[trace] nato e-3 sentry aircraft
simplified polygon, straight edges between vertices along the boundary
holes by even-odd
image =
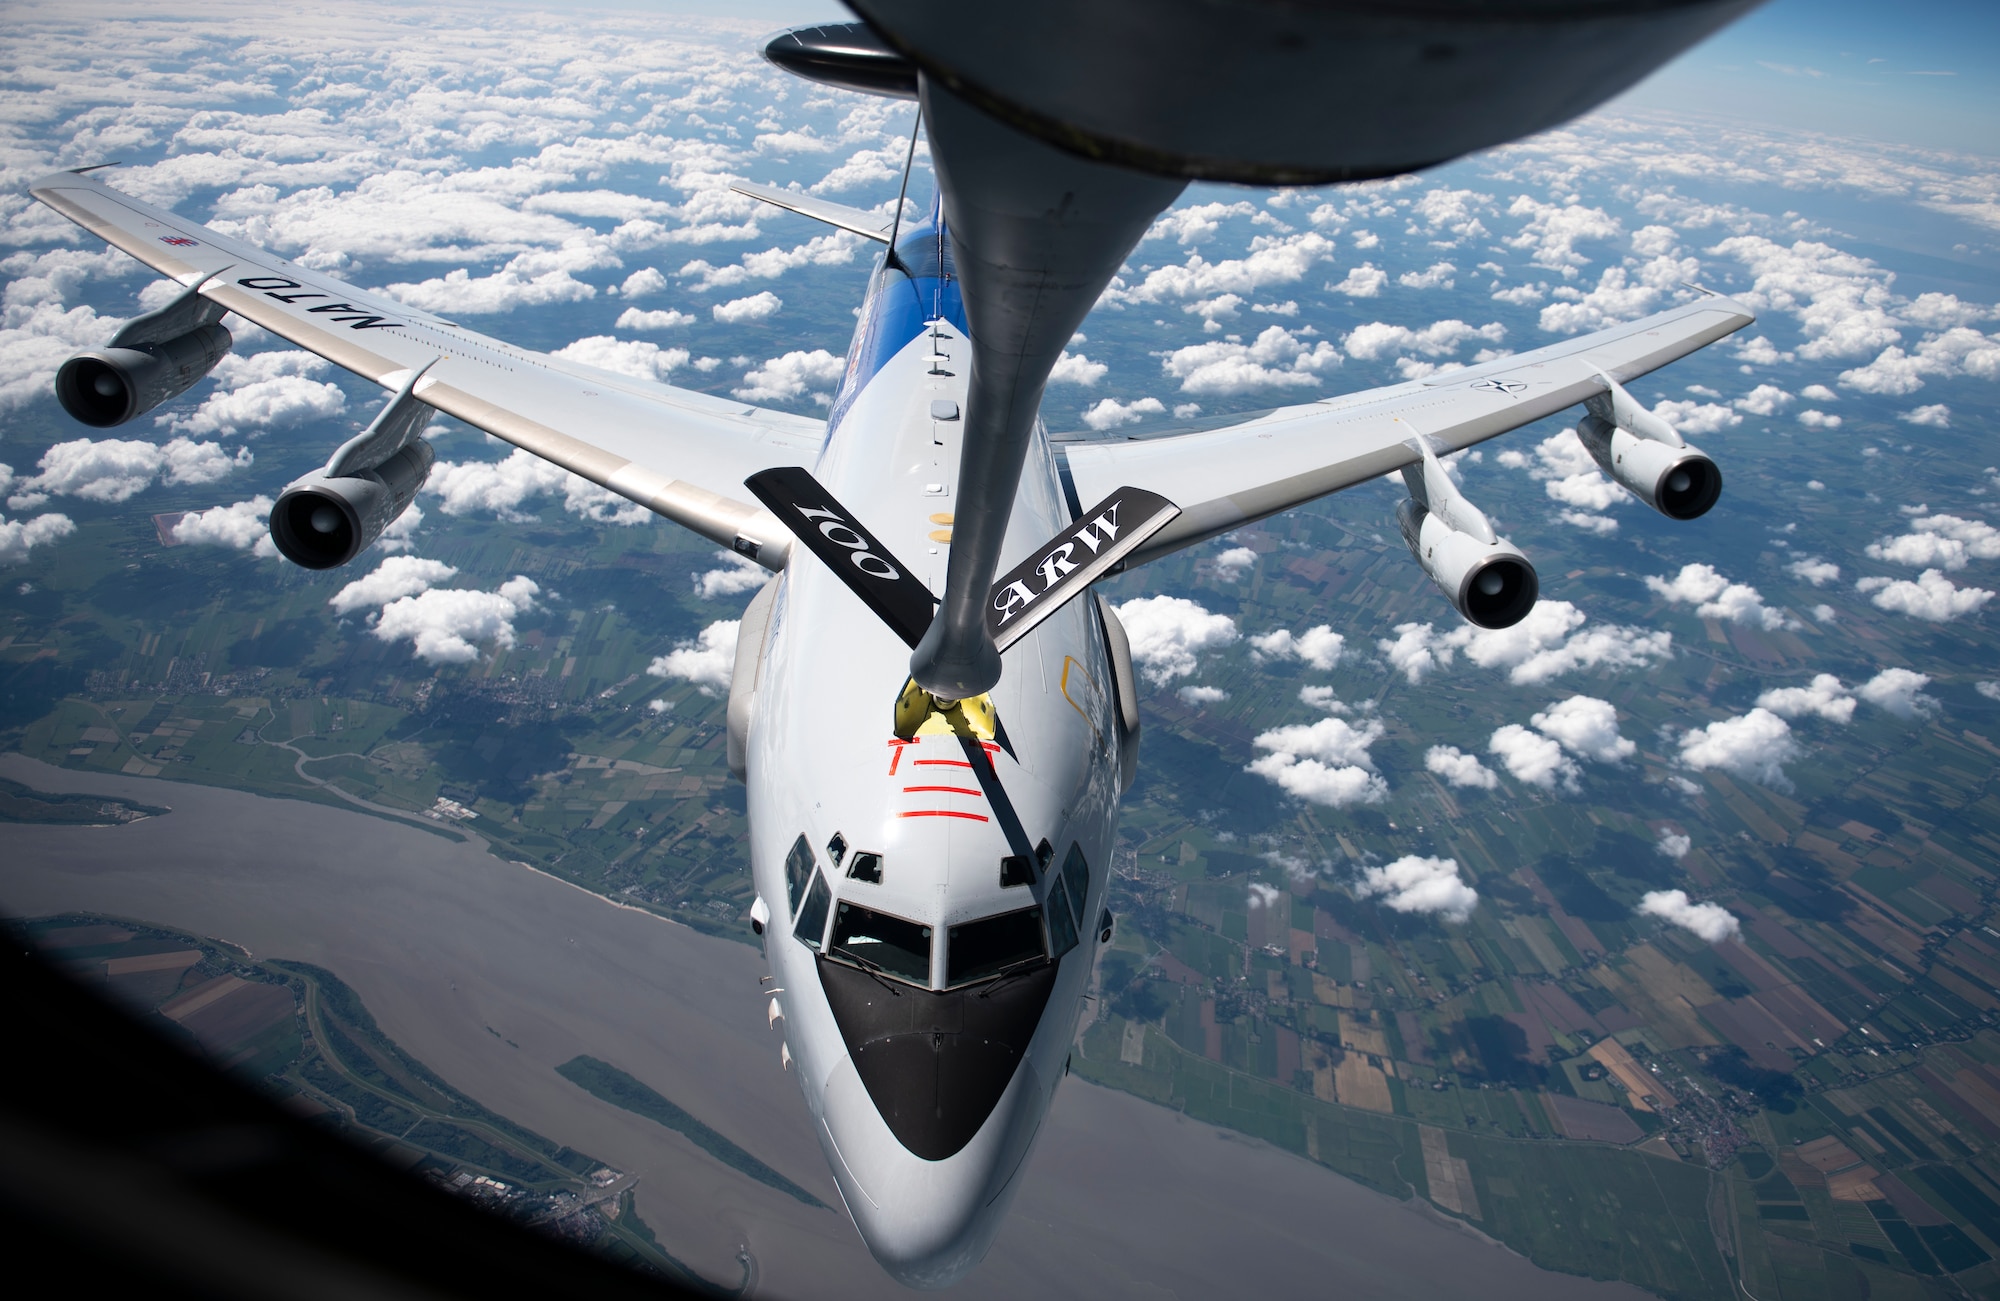
[[[36,198],[184,287],[182,295],[61,367],[58,398],[84,424],[115,427],[184,392],[229,350],[228,311],[379,384],[391,397],[373,423],[279,496],[269,526],[283,556],[317,570],[354,561],[412,501],[434,460],[422,430],[440,410],[621,495],[773,571],[743,615],[727,711],[728,763],[747,782],[756,929],[764,938],[782,1062],[796,1073],[840,1193],[865,1243],[891,1275],[914,1286],[944,1286],[978,1262],[991,1242],[1067,1062],[1096,948],[1113,933],[1105,896],[1119,800],[1136,771],[1140,717],[1127,638],[1091,583],[1346,487],[1399,471],[1409,490],[1397,518],[1416,561],[1463,617],[1483,627],[1511,626],[1538,598],[1534,567],[1453,484],[1437,458],[1581,403],[1581,441],[1607,475],[1670,518],[1701,516],[1720,494],[1719,470],[1623,386],[1752,322],[1744,306],[1711,293],[1644,319],[1420,381],[1279,409],[1225,428],[1104,441],[1052,440],[1037,415],[1052,364],[1129,252],[1191,178],[1254,184],[1323,184],[1404,173],[1553,125],[1605,99],[1749,7],[1746,0],[1436,0],[1406,14],[1385,6],[1192,0],[1018,0],[1003,7],[851,0],[866,22],[792,30],[765,48],[772,62],[821,83],[919,101],[939,188],[928,218],[906,222],[748,183],[741,191],[881,243],[839,389],[824,423],[611,373],[515,347],[297,265],[68,171],[35,182]]]

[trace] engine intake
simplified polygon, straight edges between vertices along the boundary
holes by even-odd
[[[1539,597],[1538,574],[1523,553],[1503,539],[1485,541],[1449,527],[1441,518],[1416,501],[1407,498],[1397,505],[1397,524],[1418,564],[1465,619],[1481,628],[1502,629],[1520,622],[1533,608]]]
[[[1705,514],[1718,500],[1722,490],[1722,474],[1714,462],[1699,450],[1683,442],[1677,445],[1642,437],[1593,414],[1585,416],[1577,426],[1578,437],[1593,459],[1608,476],[1660,513],[1677,520],[1690,520]]]
[[[67,361],[58,371],[55,388],[59,402],[74,419],[95,428],[115,428],[181,394],[210,372],[231,349],[233,338],[219,323],[228,308],[201,297],[198,283],[165,307],[129,320],[104,348],[87,351]]]
[[[270,514],[271,535],[281,555],[307,569],[328,569],[350,562],[411,506],[436,458],[433,448],[419,436],[436,410],[413,395],[426,367],[412,375],[401,390],[368,427],[338,449],[323,468],[298,479],[281,493]]]

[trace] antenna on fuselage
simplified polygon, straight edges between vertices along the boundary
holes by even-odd
[[[915,276],[899,255],[896,244],[910,175],[913,165],[915,147],[922,122],[921,106],[913,128],[893,219],[886,259],[887,264],[896,268],[914,281]]]

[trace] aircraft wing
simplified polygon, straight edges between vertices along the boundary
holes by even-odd
[[[1126,560],[1128,569],[1289,508],[1400,469],[1418,460],[1417,435],[1427,435],[1440,454],[1465,448],[1573,406],[1604,390],[1599,371],[1624,384],[1741,329],[1756,319],[1746,307],[1726,297],[1710,295],[1672,310],[1527,352],[1421,380],[1273,411],[1220,429],[1150,437],[1058,442],[1079,502],[1091,502],[1126,484],[1158,494],[1182,506],[1182,513]]]
[[[813,463],[824,437],[824,423],[611,372],[508,344],[311,270],[117,191],[90,176],[61,171],[33,183],[33,196],[102,239],[183,285],[203,284],[202,295],[289,341],[394,392],[428,364],[414,392],[424,402],[775,569],[783,566],[791,535],[767,510],[741,500],[743,479],[762,468]]]

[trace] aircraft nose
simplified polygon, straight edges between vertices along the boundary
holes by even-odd
[[[1054,962],[962,990],[935,992],[882,979],[867,971],[820,956],[817,966],[829,1006],[862,1083],[891,1134],[912,1154],[927,1161],[943,1161],[959,1152],[979,1131],[1006,1090],[1043,1015],[1058,970]]]

